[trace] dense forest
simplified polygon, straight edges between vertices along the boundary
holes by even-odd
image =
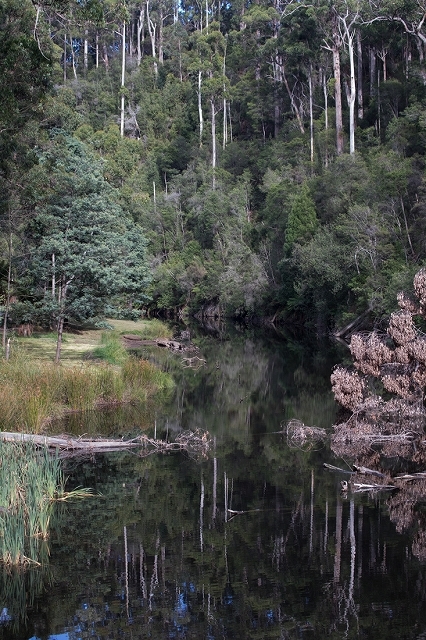
[[[3,324],[35,323],[44,326],[92,320],[112,313],[129,316],[143,312],[183,318],[193,315],[223,315],[246,319],[261,317],[312,329],[321,335],[366,313],[376,322],[391,312],[397,292],[412,285],[413,275],[426,262],[426,193],[424,181],[426,140],[426,4],[423,0],[339,1],[250,0],[190,2],[174,0],[2,0],[0,4],[0,217],[0,268]]]

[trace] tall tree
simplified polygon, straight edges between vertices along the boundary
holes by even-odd
[[[48,315],[57,325],[57,340],[56,363],[60,358],[63,328],[66,320],[80,322],[101,317],[116,304],[124,304],[131,308],[146,299],[145,293],[149,278],[145,255],[145,241],[140,229],[127,217],[117,202],[117,195],[103,178],[101,165],[87,151],[82,143],[72,138],[59,136],[54,142],[53,148],[40,156],[40,163],[49,177],[50,188],[43,194],[36,208],[34,220],[27,226],[28,239],[31,244],[28,261],[29,288],[32,294],[34,314]]]

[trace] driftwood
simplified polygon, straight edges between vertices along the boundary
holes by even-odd
[[[353,466],[356,471],[357,472],[361,474],[367,475],[371,475],[384,478],[385,476],[386,475],[376,470],[370,469],[366,467],[354,464]]]
[[[417,473],[399,475],[395,477],[395,480],[400,480],[409,481],[419,479],[426,479],[426,472],[415,472]]]
[[[342,339],[362,323],[369,314],[371,312],[371,308],[369,308],[362,313],[356,318],[341,329],[337,329],[333,332],[333,336],[337,338]]]
[[[353,475],[355,472],[356,471],[346,470],[330,464],[328,463],[324,463],[323,465],[324,467],[333,471],[337,471],[343,473]]]
[[[351,491],[356,493],[361,492],[388,490],[395,490],[402,489],[407,482],[426,479],[426,471],[411,473],[400,474],[393,477],[389,476],[378,471],[361,466],[355,465],[353,467],[356,471],[348,471],[324,462],[324,467],[336,472],[349,474],[352,476],[350,480],[344,480],[340,482],[341,487],[343,492]],[[380,478],[386,481],[382,483],[373,481],[367,482],[362,482],[356,481],[356,474],[367,475]]]
[[[289,445],[293,445],[297,447],[311,447],[315,444],[325,439],[327,436],[325,429],[306,426],[301,420],[293,419],[287,423],[286,430],[287,438]]]
[[[144,457],[156,453],[166,453],[176,451],[185,451],[190,454],[201,455],[206,458],[210,448],[211,440],[208,432],[203,432],[197,429],[194,432],[190,431],[180,433],[176,438],[174,442],[171,442],[149,438],[145,435],[140,437],[140,443],[143,448],[137,455]]]
[[[347,492],[350,488],[353,493],[368,492],[375,492],[385,490],[394,490],[398,487],[394,485],[390,485],[375,483],[362,483],[342,481],[341,483],[342,491]]]
[[[198,369],[205,365],[206,364],[206,360],[197,356],[192,357],[182,358],[182,364],[185,368],[189,368]]]

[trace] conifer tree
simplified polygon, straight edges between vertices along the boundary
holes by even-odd
[[[56,325],[58,336],[56,362],[60,357],[62,334],[65,321],[82,322],[101,318],[123,300],[130,308],[147,299],[145,293],[149,278],[148,268],[145,259],[145,240],[140,230],[119,206],[116,191],[103,179],[101,163],[88,153],[83,143],[71,137],[58,136],[54,149],[40,156],[40,162],[49,178],[50,187],[39,199],[33,221],[28,225],[27,234],[30,247],[27,269],[34,318],[49,318],[51,323]]]

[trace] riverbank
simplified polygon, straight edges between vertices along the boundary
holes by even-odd
[[[143,339],[171,337],[167,326],[157,320],[145,320],[137,322],[110,320],[111,329],[93,330],[65,333],[61,362],[59,366],[53,363],[56,345],[56,335],[52,333],[34,334],[30,337],[13,337],[10,361],[0,360],[0,424],[2,430],[35,433],[45,432],[50,422],[68,413],[128,403],[139,404],[159,393],[166,393],[174,387],[170,376],[148,361],[132,357],[122,344],[122,335],[130,331]]]

